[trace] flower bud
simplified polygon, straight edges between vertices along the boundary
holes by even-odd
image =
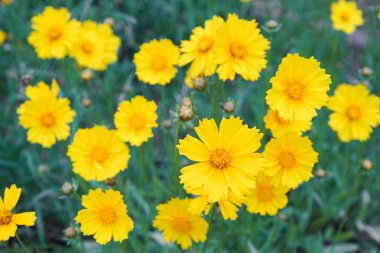
[[[42,164],[38,166],[37,171],[41,174],[43,174],[48,171],[48,167],[45,165]]]
[[[76,237],[77,233],[76,229],[72,226],[67,227],[64,231],[63,229],[63,232],[64,236],[68,238],[72,238]]]
[[[373,163],[368,159],[364,159],[361,163],[362,170],[368,171],[372,170],[373,166]]]
[[[114,186],[116,183],[116,177],[111,177],[113,178],[109,178],[105,180],[106,185],[110,186]]]
[[[270,20],[266,22],[266,27],[271,30],[273,30],[277,28],[278,26],[278,22],[275,20]]]
[[[164,120],[163,122],[163,126],[167,129],[170,129],[172,126],[172,121],[167,119],[168,120]]]
[[[193,88],[198,91],[201,91],[205,89],[206,87],[206,82],[204,78],[203,77],[200,77],[193,79]]]
[[[188,97],[184,97],[182,100],[182,106],[184,106],[191,107],[193,104],[192,100],[190,100],[192,99]]]
[[[279,217],[280,220],[285,221],[287,220],[286,216],[284,214],[280,213],[278,217]]]
[[[87,98],[83,98],[82,101],[82,106],[86,108],[90,107],[92,103],[91,99]]]
[[[74,189],[72,184],[66,181],[65,181],[61,187],[61,189],[60,189],[62,194],[67,195],[67,196],[72,194],[73,190]]]
[[[90,81],[93,77],[93,71],[88,69],[86,69],[82,71],[81,74],[81,78],[86,81]]]
[[[361,70],[362,75],[366,78],[370,77],[372,74],[372,69],[368,67],[365,66],[365,68],[364,66]]]
[[[104,23],[110,25],[111,27],[114,26],[115,22],[113,18],[109,17],[107,17],[104,21]]]
[[[232,101],[228,101],[223,104],[223,109],[226,113],[230,113],[234,112],[235,108],[235,106],[233,102]]]
[[[320,179],[324,178],[326,175],[325,169],[324,171],[322,168],[320,168],[316,170],[316,176]]]
[[[23,85],[29,85],[31,80],[31,76],[27,74],[19,76],[19,82]]]
[[[178,115],[180,120],[184,122],[191,121],[189,120],[193,119],[194,115],[193,111],[192,106],[188,106],[182,105],[179,110]]]

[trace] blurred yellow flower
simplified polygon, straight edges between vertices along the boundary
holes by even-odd
[[[206,221],[198,213],[198,215],[193,214],[188,210],[190,201],[188,198],[181,200],[178,198],[172,198],[171,200],[164,204],[157,205],[157,209],[158,213],[153,223],[154,227],[163,232],[164,240],[167,242],[174,242],[180,245],[181,248],[185,250],[189,248],[192,245],[192,241],[197,242],[204,242],[207,237],[208,225]]]
[[[43,59],[54,58],[60,59],[65,57],[68,54],[69,50],[77,38],[77,34],[79,27],[79,22],[75,20],[70,21],[70,12],[65,8],[55,9],[49,6],[44,9],[42,13],[32,18],[32,31],[28,38],[28,43],[34,47],[37,53],[39,58]]]
[[[310,130],[311,126],[311,121],[296,121],[286,120],[282,118],[276,110],[269,109],[267,114],[264,118],[265,126],[268,129],[270,129],[274,137],[279,137],[287,132],[295,132],[298,134],[300,134],[305,131]]]
[[[197,27],[193,29],[192,34],[189,40],[185,40],[181,41],[181,48],[182,54],[179,60],[179,65],[182,66],[186,65],[191,62],[191,66],[187,72],[187,76],[194,78],[198,77],[201,74],[205,76],[209,76],[215,73],[217,65],[215,59],[214,49],[215,43],[217,36],[218,31],[220,27],[225,21],[219,16],[215,16],[211,19],[206,21],[204,27]]]
[[[0,30],[0,46],[3,45],[3,44],[5,41],[7,37],[7,35],[5,31],[1,29]]]
[[[254,20],[249,21],[237,18],[239,17],[234,14],[229,14],[226,22],[222,24],[218,32],[218,37],[215,43],[215,50],[216,60],[219,65],[217,72],[221,80],[234,79],[236,74],[240,74],[245,80],[256,81],[259,77],[261,70],[266,69],[267,60],[265,59],[266,55],[266,51],[270,49],[270,44],[260,32],[257,22]]]
[[[139,51],[134,56],[133,62],[136,66],[136,74],[139,80],[148,84],[153,85],[159,84],[164,85],[168,84],[175,76],[177,72],[176,65],[180,56],[180,51],[179,47],[174,44],[171,40],[167,39],[163,39],[158,41],[154,39],[149,42],[142,44]]]
[[[56,80],[52,80],[51,89],[45,82],[40,82],[35,86],[28,86],[26,89],[26,95],[29,99],[17,108],[17,113],[19,116],[19,123],[23,128],[28,129],[27,138],[29,142],[41,144],[43,147],[48,148],[55,144],[57,140],[66,140],[70,134],[70,127],[69,125],[73,120],[76,114],[70,107],[70,101],[66,98],[58,98],[59,87]]]
[[[158,127],[157,120],[158,116],[156,112],[158,107],[154,101],[149,101],[142,96],[138,95],[133,98],[129,101],[123,101],[118,107],[114,117],[114,123],[116,128],[117,134],[121,140],[129,143],[134,146],[139,146],[153,136],[152,129]]]
[[[6,188],[4,194],[4,198],[0,198],[0,242],[10,240],[8,239],[16,235],[17,226],[23,225],[24,226],[34,226],[36,218],[35,212],[14,213],[13,210],[19,200],[22,189],[18,188],[13,184],[10,188]]]
[[[338,1],[331,4],[331,13],[330,17],[332,21],[334,29],[345,32],[346,34],[350,34],[354,32],[358,26],[364,25],[364,21],[362,12],[357,6],[355,1],[338,0]]]
[[[192,191],[202,188],[202,195],[207,196],[210,203],[226,200],[230,191],[239,196],[247,194],[249,190],[255,187],[255,177],[258,171],[262,170],[262,158],[260,154],[254,152],[258,150],[260,146],[260,141],[263,135],[255,128],[249,128],[246,124],[245,126],[239,118],[230,117],[229,119],[223,118],[218,129],[214,119],[210,120],[206,119],[199,121],[199,126],[194,128],[201,141],[189,135],[184,139],[180,140],[177,148],[180,154],[197,163],[182,168],[180,177],[185,189]]]
[[[264,174],[271,177],[271,183],[275,186],[281,186],[294,189],[301,183],[309,180],[312,176],[311,172],[314,165],[318,160],[318,153],[315,152],[312,147],[312,143],[308,137],[302,137],[293,132],[289,132],[278,138],[271,139],[265,148],[263,155],[265,162],[265,167],[263,171]]]
[[[368,140],[374,128],[380,124],[380,98],[375,95],[371,95],[365,85],[358,85],[354,86],[346,84],[341,84],[336,89],[333,96],[329,99],[328,108],[334,112],[330,115],[329,124],[332,129],[338,133],[338,136],[341,141],[346,142],[353,140],[365,141]]]
[[[115,176],[121,171],[128,169],[128,162],[130,158],[130,154],[128,146],[121,141],[117,135],[115,130],[109,130],[104,126],[94,126],[93,128],[79,129],[75,135],[72,144],[69,145],[67,154],[73,163],[73,171],[88,181],[91,180],[102,181]]]
[[[1,0],[1,3],[5,5],[9,5],[13,3],[13,0]]]
[[[252,1],[254,0],[239,0],[242,2],[247,3]]]
[[[267,91],[266,101],[270,108],[278,111],[279,116],[284,119],[294,121],[303,121],[307,122],[317,115],[316,110],[319,109],[327,103],[328,97],[327,93],[330,88],[331,79],[324,69],[320,68],[320,63],[313,57],[307,59],[296,54],[289,54],[284,58],[283,58],[276,75],[270,79],[272,85],[271,89]]]
[[[87,195],[82,196],[82,204],[84,209],[80,210],[75,218],[76,223],[80,225],[80,228],[84,235],[94,235],[94,238],[98,243],[103,245],[111,241],[112,239],[117,242],[121,242],[127,239],[129,232],[133,230],[134,226],[132,219],[128,216],[127,207],[120,192],[110,189],[109,189],[104,192],[98,188],[95,190],[90,190]]]

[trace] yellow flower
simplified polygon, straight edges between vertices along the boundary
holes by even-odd
[[[264,118],[264,120],[266,128],[271,130],[274,137],[279,137],[286,133],[287,132],[295,132],[298,134],[300,134],[305,131],[310,130],[311,126],[311,121],[301,122],[303,121],[296,121],[286,120],[282,118],[276,110],[273,110],[269,109],[267,114]]]
[[[209,76],[215,73],[217,65],[215,59],[214,49],[215,43],[217,36],[218,31],[220,27],[224,22],[222,18],[215,15],[211,20],[207,20],[204,27],[198,27],[194,28],[191,36],[189,40],[185,40],[181,42],[181,48],[182,54],[179,60],[179,65],[182,66],[186,65],[191,62],[191,66],[187,72],[187,76],[194,78],[198,77],[201,74],[205,76]]]
[[[5,5],[9,5],[13,3],[13,0],[1,0],[1,3]]]
[[[181,200],[178,198],[172,198],[171,200],[164,204],[157,205],[157,209],[158,213],[153,223],[154,227],[163,232],[165,242],[174,242],[180,245],[183,250],[188,249],[192,244],[192,240],[195,242],[204,242],[207,236],[208,224],[201,216],[190,213],[188,209],[190,200],[186,198],[186,199]]]
[[[26,89],[26,95],[29,99],[17,108],[17,114],[19,114],[19,120],[20,124],[23,128],[28,129],[27,138],[29,142],[41,144],[43,147],[48,148],[55,144],[57,140],[66,140],[70,134],[70,124],[76,114],[70,107],[70,101],[66,98],[58,98],[59,87],[56,80],[52,80],[51,89],[45,82],[40,82],[35,86],[28,86]]]
[[[272,184],[270,178],[259,172],[257,179],[256,187],[247,197],[246,206],[247,204],[247,210],[252,213],[256,214],[265,215],[267,214],[272,216],[276,214],[278,211],[286,206],[288,202],[287,193],[289,189],[285,187],[279,186],[277,187]]]
[[[347,34],[350,34],[354,32],[358,26],[364,25],[364,20],[362,16],[362,12],[357,6],[355,1],[338,0],[338,1],[331,4],[331,13],[330,17],[333,24],[333,28],[337,30],[342,31]]]
[[[84,209],[80,210],[75,218],[76,223],[80,224],[80,228],[84,235],[94,235],[94,239],[100,244],[104,245],[112,240],[119,242],[128,239],[129,232],[133,230],[134,226],[132,219],[128,216],[127,207],[123,200],[123,196],[117,191],[109,189],[104,192],[98,188],[95,190],[90,190],[87,195],[82,196],[82,204]]]
[[[163,39],[158,41],[155,39],[147,43],[142,44],[139,51],[134,56],[134,63],[136,66],[136,74],[139,80],[152,85],[160,84],[161,85],[165,85],[169,83],[175,76],[177,70],[175,66],[177,63],[180,55],[180,51],[178,46],[174,45],[172,41],[168,39]]]
[[[130,154],[128,146],[121,141],[117,135],[115,130],[109,130],[103,126],[96,126],[92,128],[80,129],[75,134],[72,144],[69,146],[67,154],[70,158],[73,164],[73,171],[81,176],[86,180],[90,180],[103,181],[109,178],[116,176],[120,171],[124,171],[128,166],[128,162],[130,158]]]
[[[302,57],[297,54],[292,55],[288,54],[282,61],[275,76],[270,79],[272,87],[267,93],[266,100],[271,109],[277,110],[282,119],[294,121],[311,121],[312,118],[317,115],[316,109],[319,109],[327,103],[328,97],[327,93],[330,87],[331,81],[330,75],[326,74],[325,70],[320,68],[320,63],[313,57],[308,59]]]
[[[308,137],[302,137],[293,132],[288,132],[280,137],[272,139],[266,146],[263,154],[266,164],[265,168],[263,171],[264,174],[271,177],[271,183],[275,186],[281,186],[294,189],[301,183],[309,180],[312,176],[311,172],[314,165],[318,160],[318,153],[315,152],[312,147],[312,143]]]
[[[329,119],[329,124],[332,129],[338,133],[338,136],[341,141],[346,142],[353,140],[363,141],[368,140],[373,129],[380,124],[380,98],[375,95],[370,95],[365,85],[358,85],[354,86],[346,84],[339,85],[334,94],[330,99],[328,103],[328,108],[333,111]]]
[[[70,12],[65,8],[55,9],[51,7],[46,7],[42,13],[32,18],[32,31],[28,38],[28,43],[34,47],[37,53],[39,58],[43,59],[54,58],[60,59],[65,57],[68,53],[69,50],[76,40],[79,26],[79,22],[75,20],[70,21]]]
[[[4,196],[3,200],[0,196],[0,242],[9,240],[10,237],[14,237],[16,234],[17,226],[23,225],[24,226],[34,226],[36,218],[35,212],[13,213],[13,210],[17,203],[20,197],[22,189],[18,188],[14,184],[9,188],[5,188]]]
[[[255,188],[255,177],[258,171],[262,169],[262,158],[260,154],[254,153],[261,146],[260,141],[263,135],[255,128],[249,128],[246,124],[245,126],[239,118],[230,117],[229,119],[223,118],[220,125],[219,130],[213,118],[212,120],[205,119],[199,122],[199,126],[194,128],[201,141],[189,135],[184,139],[179,141],[177,148],[180,154],[198,163],[182,168],[180,177],[185,189],[192,191],[202,187],[202,195],[208,196],[208,199],[211,203],[228,199],[229,190],[238,196],[242,196],[248,193],[250,189]]]
[[[156,112],[157,106],[155,102],[146,100],[143,96],[138,95],[133,98],[129,101],[123,101],[118,107],[114,117],[114,122],[116,129],[118,135],[120,139],[129,143],[134,146],[139,146],[153,136],[152,129],[157,127],[158,125],[156,121],[158,117]]]
[[[3,44],[5,41],[7,37],[7,35],[4,30],[0,29],[0,46],[3,45]]]
[[[234,14],[229,14],[226,22],[222,24],[218,32],[218,37],[215,43],[215,50],[216,60],[219,65],[217,72],[221,80],[234,79],[236,74],[240,74],[245,79],[251,81],[256,81],[259,77],[261,70],[266,69],[267,60],[265,59],[266,55],[266,51],[270,48],[270,44],[260,32],[257,22],[254,20],[249,21],[240,19]]]

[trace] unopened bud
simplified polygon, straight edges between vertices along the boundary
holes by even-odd
[[[38,166],[37,171],[41,174],[43,174],[48,171],[48,167],[45,165],[42,164]]]
[[[284,221],[288,220],[287,219],[285,215],[281,213],[282,214],[278,214],[280,215],[278,216],[280,220]]]
[[[73,191],[73,189],[74,189],[72,184],[66,181],[66,183],[65,181],[61,187],[61,193],[65,195],[71,195]]]
[[[31,80],[31,79],[30,75],[27,74],[19,76],[19,82],[23,85],[29,85]]]
[[[90,107],[92,103],[91,99],[87,98],[83,98],[82,101],[82,106],[86,108]]]
[[[228,101],[223,104],[223,109],[226,113],[230,113],[234,112],[235,108],[235,106],[233,102],[232,101]]]
[[[81,78],[86,81],[90,81],[93,77],[93,71],[88,69],[86,69],[82,71],[81,74]]]
[[[113,18],[109,17],[105,19],[104,22],[106,24],[110,25],[111,27],[114,26],[115,22]]]
[[[111,177],[113,178],[109,178],[105,180],[106,185],[110,186],[114,186],[116,183],[116,177]]]
[[[64,231],[63,229],[63,232],[64,236],[68,238],[72,238],[76,237],[77,233],[76,229],[72,226],[67,227]]]
[[[325,169],[324,171],[322,168],[320,168],[316,170],[316,176],[320,179],[324,178],[326,175]]]
[[[372,74],[372,69],[368,67],[363,67],[361,71],[362,75],[367,78],[371,76]]]
[[[201,91],[205,89],[206,87],[206,82],[204,78],[203,77],[200,77],[193,79],[193,88],[198,91]]]
[[[364,159],[361,163],[361,165],[362,169],[366,171],[370,171],[372,169],[373,165],[371,161],[367,159]]]
[[[184,97],[182,100],[182,106],[184,106],[191,107],[193,104],[192,100],[190,100],[192,99],[188,97]]]
[[[275,20],[270,20],[266,22],[266,27],[269,29],[273,30],[277,28],[278,26],[278,22]]]
[[[182,105],[179,110],[178,115],[181,121],[186,122],[191,120],[192,118],[193,120],[194,115],[193,111],[192,106],[188,106]]]
[[[163,125],[166,129],[170,129],[172,126],[172,121],[170,120],[165,120],[163,121]]]

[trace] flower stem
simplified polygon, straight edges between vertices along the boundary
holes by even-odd
[[[214,204],[211,210],[211,215],[208,221],[209,227],[207,235],[206,242],[204,244],[201,252],[204,253],[206,252],[207,247],[210,235],[211,235],[212,223],[213,220],[216,212],[216,204]]]
[[[174,155],[173,153],[174,161],[173,175],[174,187],[174,194],[177,195],[178,195],[180,191],[179,190],[180,185],[178,175],[179,177],[179,161],[178,152],[176,146],[178,142],[179,131],[181,122],[179,119],[178,121],[175,132],[174,145]]]
[[[15,235],[18,242],[24,252],[28,253],[30,252],[26,247],[25,245],[22,241],[18,234],[16,232],[16,235]]]
[[[147,175],[145,165],[145,154],[144,145],[145,144],[141,145],[140,150],[140,154],[139,165],[141,172],[142,181],[145,186],[147,183]]]

